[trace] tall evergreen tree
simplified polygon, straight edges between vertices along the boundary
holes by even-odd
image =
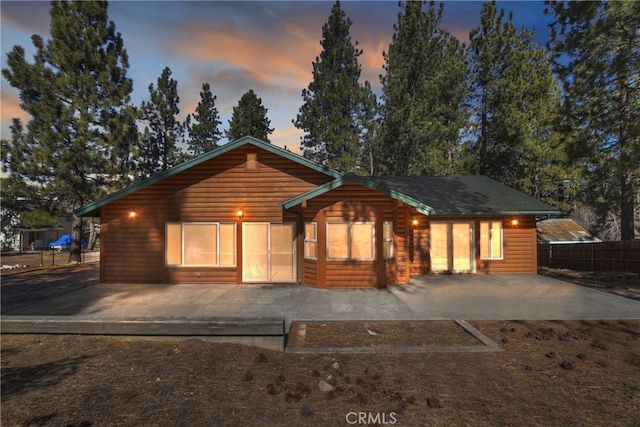
[[[146,124],[141,140],[140,158],[137,170],[141,177],[149,177],[175,166],[180,160],[180,148],[177,144],[183,136],[185,130],[177,117],[180,111],[178,107],[179,99],[177,88],[177,81],[171,78],[171,70],[166,66],[157,81],[157,89],[152,82],[149,86],[150,102],[144,101],[141,106],[141,118]]]
[[[504,10],[496,10],[496,6],[494,2],[484,4],[481,16],[481,26],[470,32],[470,56],[473,87],[472,103],[476,121],[475,139],[472,145],[472,171],[495,178],[524,192],[565,208],[569,206],[561,203],[572,190],[565,184],[570,181],[575,187],[576,181],[571,169],[563,165],[564,154],[557,134],[553,131],[560,104],[560,93],[558,83],[553,75],[547,51],[533,42],[534,32],[524,29],[519,31],[514,27],[512,14],[505,22]]]
[[[132,126],[129,104],[132,82],[126,76],[128,57],[121,37],[112,21],[108,21],[107,3],[103,1],[87,2],[53,1],[51,5],[50,39],[45,42],[40,35],[32,35],[32,41],[36,50],[33,64],[26,61],[24,48],[16,45],[7,56],[7,68],[2,70],[3,76],[20,92],[21,108],[31,115],[25,128],[16,118],[12,127],[12,140],[3,142],[3,157],[11,174],[10,185],[21,187],[11,192],[17,196],[25,192],[39,204],[66,211],[76,209],[99,196],[110,187],[120,183],[113,175],[128,176],[128,145],[126,129]],[[81,261],[81,220],[74,215],[72,225],[72,240],[70,261]]]
[[[271,122],[267,117],[267,109],[262,105],[262,101],[251,89],[240,98],[238,106],[233,108],[233,114],[229,124],[229,129],[225,134],[230,141],[238,139],[244,136],[252,136],[266,142],[270,142],[268,136],[275,130],[269,127]]]
[[[375,106],[375,98],[368,84],[361,85],[359,81],[361,70],[358,60],[363,51],[352,44],[349,31],[352,23],[341,8],[340,4],[337,0],[331,11],[328,22],[324,24],[322,30],[323,38],[320,42],[323,50],[313,63],[313,78],[308,87],[302,91],[303,104],[293,122],[295,126],[305,132],[301,139],[304,156],[321,164],[346,172],[367,172],[369,159],[363,159],[363,145],[371,133],[369,129],[372,124],[368,117]]]
[[[425,12],[425,1],[407,1],[399,14],[392,41],[387,52],[383,53],[385,74],[381,76],[383,94],[382,121],[380,151],[381,172],[386,174],[413,175],[427,174],[440,175],[457,172],[453,159],[460,147],[461,131],[466,126],[467,114],[464,104],[468,91],[466,80],[467,70],[464,47],[457,39],[439,27],[443,10],[442,3],[437,9],[432,1]]]
[[[631,240],[640,230],[634,227],[634,212],[638,198],[636,183],[640,175],[640,2],[630,1],[595,1],[591,2],[547,2],[548,10],[556,19],[552,27],[550,46],[554,56],[554,68],[563,82],[564,101],[563,106],[563,132],[568,143],[570,158],[582,165],[585,198],[604,218],[612,209],[620,213],[622,240]]]
[[[188,143],[190,153],[194,156],[198,156],[216,148],[223,133],[218,128],[221,123],[215,102],[217,97],[212,94],[209,83],[203,83],[200,95],[201,99],[196,108],[195,113],[186,119],[190,139]],[[189,123],[192,117],[196,123],[192,125]]]

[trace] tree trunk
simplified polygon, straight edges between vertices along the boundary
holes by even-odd
[[[93,250],[95,247],[96,234],[95,231],[95,222],[93,218],[89,218],[89,240],[87,243],[87,248],[91,250]]]
[[[82,219],[73,214],[72,221],[72,231],[71,235],[72,239],[69,258],[69,263],[81,263],[81,252],[82,230]]]
[[[621,218],[621,240],[632,240],[635,238],[634,215],[634,176],[632,170],[628,170],[623,173],[622,185]]]

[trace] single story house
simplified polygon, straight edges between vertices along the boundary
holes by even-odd
[[[536,273],[536,218],[560,214],[556,209],[489,178],[480,176],[363,177],[334,171],[278,147],[250,137],[244,137],[76,210],[78,216],[101,217],[101,282],[178,284],[183,283],[298,283],[321,288],[368,288],[407,283],[413,274],[438,273]]]

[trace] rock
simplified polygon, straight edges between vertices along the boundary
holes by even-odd
[[[313,416],[314,414],[314,412],[310,404],[304,404],[300,409],[300,413],[303,417],[308,418]]]
[[[328,383],[323,381],[319,381],[318,386],[319,390],[324,393],[326,393],[332,391],[333,391],[334,387]]]
[[[331,366],[332,368],[336,370],[340,368],[340,366],[338,362],[334,362]]]
[[[427,398],[427,403],[429,407],[439,409],[444,408],[444,403],[439,397],[435,396]]]
[[[267,359],[264,353],[260,353],[254,358],[253,362],[256,363],[263,363],[267,362]]]

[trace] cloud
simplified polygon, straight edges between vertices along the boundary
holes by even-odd
[[[269,138],[272,143],[282,148],[286,148],[285,147],[295,154],[301,154],[300,145],[300,138],[303,134],[302,130],[295,128],[292,124],[287,127],[280,128],[276,128]]]
[[[2,135],[0,135],[0,139],[10,139],[10,128],[13,118],[20,118],[24,125],[30,118],[30,115],[21,108],[19,98],[16,92],[12,91],[6,91],[3,87],[2,101],[0,111],[1,127]]]
[[[1,7],[2,13],[2,27],[6,26],[32,34],[37,34],[44,35],[48,34],[50,21],[50,17],[49,12],[51,3],[42,1],[24,1],[20,2],[12,1],[2,1]]]
[[[199,24],[188,29],[183,37],[170,43],[171,50],[186,61],[194,61],[208,64],[214,68],[222,69],[217,76],[221,84],[227,84],[239,81],[241,76],[261,85],[273,85],[285,87],[303,87],[308,83],[311,73],[311,62],[319,54],[321,47],[317,40],[314,44],[308,38],[290,36],[296,33],[296,29],[290,29],[283,33],[238,32],[234,29],[220,28]]]

